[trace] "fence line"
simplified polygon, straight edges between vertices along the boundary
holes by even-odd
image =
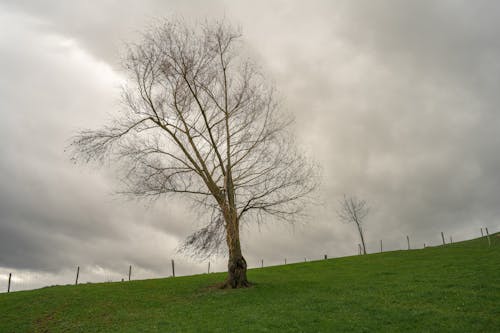
[[[7,280],[7,288],[4,290],[8,293],[14,291],[37,289],[38,288],[48,286],[48,279],[45,279],[45,283],[39,274],[35,273],[29,273],[26,279],[23,273],[15,273],[9,272]],[[112,282],[113,280],[106,270],[98,266],[95,266],[98,268],[90,269],[91,275],[104,275],[104,282]],[[154,278],[160,278],[159,274],[152,273],[148,275],[142,274],[142,278],[139,270],[135,280],[138,280]],[[484,228],[485,233],[483,232],[483,228],[481,226],[480,230],[482,238],[486,238],[488,242],[488,246],[491,247],[492,243],[488,228]],[[284,259],[284,265],[295,263],[302,262],[302,258],[294,258],[288,257]],[[318,260],[327,260],[329,255],[325,254],[321,257],[311,258],[304,257],[303,262]],[[78,285],[81,271],[78,265],[76,271],[75,285]],[[175,277],[175,261],[171,258],[171,277]],[[128,281],[132,281],[132,265],[129,265],[128,270]],[[409,235],[406,235],[407,249],[411,249],[410,239]],[[363,255],[362,247],[361,244],[357,244],[358,251],[358,255]],[[446,245],[444,232],[441,232],[441,237],[443,245]],[[255,266],[257,267],[264,268],[264,259],[260,259],[260,265]],[[384,252],[383,245],[383,240],[380,240],[380,253]],[[208,265],[207,273],[211,274],[211,264],[209,260]],[[126,281],[123,277],[117,279],[113,281]],[[274,265],[272,264],[266,266],[266,267],[283,265],[279,263]],[[453,244],[453,239],[451,235],[449,244]],[[428,247],[428,243],[424,243],[424,249]],[[117,273],[113,272],[114,277],[118,277]],[[88,283],[96,283],[94,282],[85,282]]]

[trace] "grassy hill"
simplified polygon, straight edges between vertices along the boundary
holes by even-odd
[[[0,332],[277,332],[393,332],[500,332],[500,238],[493,235],[491,248],[485,238],[420,250],[398,251],[250,270],[248,275],[255,286],[244,290],[216,290],[207,287],[223,280],[225,273],[140,281],[52,287],[31,291],[0,294]]]

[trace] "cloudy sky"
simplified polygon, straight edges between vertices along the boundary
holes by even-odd
[[[81,266],[83,281],[121,280],[131,264],[137,277],[170,276],[170,260],[175,258],[177,274],[203,273],[208,265],[175,252],[180,242],[203,222],[180,201],[135,202],[113,195],[118,183],[112,170],[72,164],[64,150],[77,129],[98,127],[119,108],[119,89],[124,79],[119,65],[124,43],[137,39],[140,31],[156,19],[178,17],[200,20],[223,17],[242,28],[245,41],[283,97],[283,108],[295,115],[297,140],[323,168],[323,185],[318,199],[323,203],[311,210],[309,218],[293,226],[270,223],[259,227],[251,225],[242,231],[243,249],[250,267],[258,266],[262,257],[266,264],[316,259],[326,253],[332,257],[356,254],[358,241],[354,227],[340,223],[336,216],[337,202],[345,192],[363,197],[373,206],[365,227],[368,252],[378,251],[380,238],[388,251],[405,248],[407,234],[415,248],[439,243],[441,230],[456,240],[478,237],[481,227],[488,227],[491,232],[500,230],[500,44],[500,2],[492,1],[135,1],[44,1],[0,0],[0,289],[11,271],[17,287],[71,282],[76,266]],[[225,270],[225,258],[212,258],[212,268]]]

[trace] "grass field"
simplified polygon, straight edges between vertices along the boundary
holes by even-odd
[[[491,248],[485,238],[420,250],[398,251],[249,270],[249,279],[256,285],[246,290],[216,290],[208,287],[223,280],[225,274],[209,274],[185,277],[126,282],[51,287],[32,291],[0,294],[0,332],[412,332],[500,332],[500,238],[493,235]]]

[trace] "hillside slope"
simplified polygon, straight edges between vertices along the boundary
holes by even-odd
[[[223,280],[225,274],[214,274],[152,280],[53,287],[31,291],[0,294],[0,332],[277,332],[344,332],[391,332],[491,332],[500,329],[500,238],[493,235],[491,248],[485,238],[420,250],[398,251],[250,270],[248,275],[255,286],[244,290],[216,290],[207,287]]]

